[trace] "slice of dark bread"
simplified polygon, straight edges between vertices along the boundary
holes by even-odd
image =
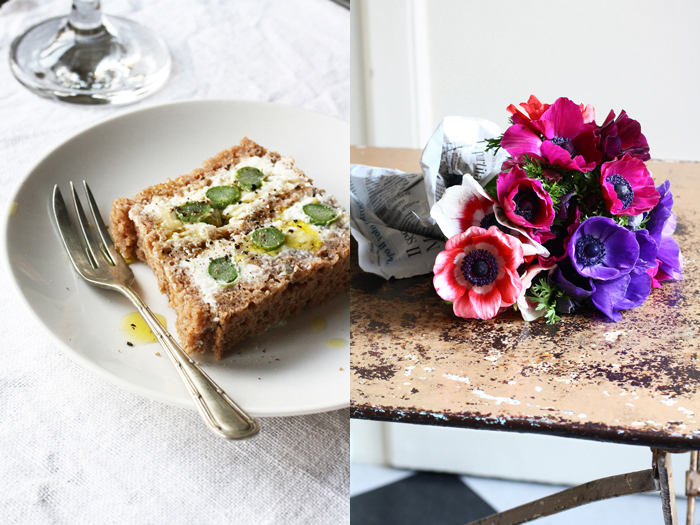
[[[312,181],[294,165],[293,159],[280,157],[244,137],[239,145],[220,153],[189,174],[145,189],[133,197],[116,199],[111,214],[113,241],[125,258],[145,261],[154,271],[161,291],[169,296],[170,304],[176,311],[179,340],[187,352],[212,351],[219,359],[241,339],[257,334],[308,306],[320,303],[349,287],[349,217],[335,198],[314,187]],[[223,210],[216,224],[182,222],[176,211],[183,203],[208,202],[204,192],[213,186],[238,184],[235,180],[236,171],[245,166],[254,166],[266,175],[261,186],[250,191],[240,188],[240,199]],[[256,229],[273,227],[286,235],[283,244],[275,249],[263,249],[252,241],[251,235]],[[235,266],[238,276],[232,284],[223,283],[210,276],[209,268],[213,260],[224,258]],[[323,204],[337,212],[337,218],[326,224],[314,224],[303,209],[310,203]]]

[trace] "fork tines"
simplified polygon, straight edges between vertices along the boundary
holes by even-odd
[[[53,193],[53,204],[54,216],[61,237],[72,263],[78,272],[85,277],[82,273],[89,268],[97,269],[105,260],[110,266],[120,265],[121,258],[114,250],[111,238],[103,221],[91,190],[84,180],[83,183],[93,221],[91,224],[87,218],[75,187],[71,180],[70,186],[82,238],[73,225],[67,208],[58,185],[55,185]]]

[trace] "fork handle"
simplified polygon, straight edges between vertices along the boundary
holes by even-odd
[[[154,315],[146,304],[131,287],[125,286],[119,290],[131,300],[158,340],[167,353],[184,382],[200,414],[211,431],[218,436],[227,439],[237,440],[251,437],[259,432],[258,422],[237,405],[186,353]]]

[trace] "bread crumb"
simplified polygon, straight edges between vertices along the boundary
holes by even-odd
[[[344,371],[344,370],[341,366],[339,370],[340,371]]]
[[[155,352],[156,357],[157,356],[161,356],[160,352]]]

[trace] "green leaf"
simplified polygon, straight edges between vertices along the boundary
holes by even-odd
[[[497,189],[498,175],[494,176],[483,188],[486,193],[495,201],[498,201],[497,194]]]
[[[548,324],[553,324],[561,320],[561,317],[557,314],[556,309],[557,300],[567,297],[565,293],[549,282],[549,279],[543,279],[533,283],[527,293],[527,297],[534,302],[539,303],[535,310],[545,310],[544,317]]]
[[[496,153],[500,150],[501,146],[501,142],[503,135],[495,138],[488,138],[483,140],[486,144],[485,151],[492,151]]]
[[[629,218],[626,216],[620,216],[612,215],[612,219],[619,225],[625,227],[627,227],[629,222]]]

